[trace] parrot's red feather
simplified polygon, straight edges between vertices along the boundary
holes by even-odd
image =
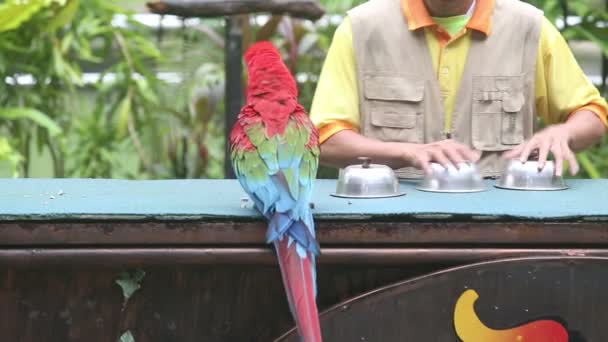
[[[296,82],[283,62],[279,51],[269,42],[260,42],[253,45],[245,54],[248,71],[247,102],[242,109],[231,133],[230,142],[232,150],[238,152],[233,154],[233,158],[239,158],[241,151],[254,151],[260,147],[253,144],[247,133],[255,133],[256,145],[262,138],[259,134],[260,127],[264,128],[265,138],[269,140],[277,135],[283,135],[289,123],[294,122],[298,130],[310,132],[310,137],[305,147],[309,149],[306,153],[311,156],[312,150],[318,149],[318,132],[309,118],[304,108],[297,101],[298,92]],[[295,222],[280,220],[292,225],[284,228],[290,233],[286,233],[279,239],[273,240],[276,247],[284,283],[292,313],[303,342],[322,342],[316,299],[315,265],[312,253],[309,249],[306,257],[300,257],[296,246],[304,247],[294,240],[290,247],[287,243],[289,234],[303,238],[308,237],[303,234],[309,228],[300,221]],[[271,173],[268,169],[267,179],[255,179],[253,183],[279,191],[290,196],[289,184],[275,186],[270,177],[277,178],[282,172]],[[256,194],[258,202],[273,208],[272,198],[264,197],[264,191]],[[301,190],[300,196],[311,189],[311,184],[298,185]],[[290,214],[277,212],[276,217],[291,217]],[[300,167],[291,165],[286,169],[295,170]],[[248,177],[242,176],[247,184]],[[312,175],[300,175],[300,177],[309,177]],[[303,213],[304,217],[309,214]]]
[[[275,241],[275,245],[286,291],[296,323],[297,331],[304,342],[321,342],[322,340],[318,312],[313,285],[315,281],[312,272],[312,268],[310,252],[306,258],[300,257],[296,250],[296,242],[288,247],[288,238],[286,237],[281,240]]]
[[[298,93],[297,86],[289,70],[283,61],[279,51],[271,42],[265,41],[254,43],[245,54],[245,60],[248,68],[249,82],[248,88],[251,90],[252,95],[258,95],[266,90],[273,90],[272,94],[278,91],[286,92],[297,99]]]
[[[245,55],[249,76],[247,88],[247,103],[262,119],[266,128],[266,136],[271,137],[277,134],[283,134],[290,117],[299,106],[297,100],[298,92],[296,82],[283,61],[279,52],[270,42],[264,41],[253,44],[247,51]]]
[[[234,126],[231,132],[230,139],[230,144],[234,150],[234,148],[238,148],[240,150],[254,151],[256,148],[252,143],[246,133],[245,128],[241,122],[237,122]]]

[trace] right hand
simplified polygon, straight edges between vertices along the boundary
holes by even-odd
[[[405,150],[405,157],[408,164],[422,170],[427,174],[433,173],[430,164],[434,162],[438,163],[444,167],[453,166],[457,168],[459,163],[466,162],[477,162],[481,156],[481,151],[473,150],[467,146],[450,139],[427,144],[406,144]]]

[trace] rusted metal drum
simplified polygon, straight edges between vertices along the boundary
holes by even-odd
[[[544,342],[561,342],[608,341],[608,291],[608,258],[561,257],[557,258],[534,258],[514,259],[486,262],[450,269],[376,290],[342,303],[323,313],[321,319],[324,341],[370,341],[395,342],[412,341],[515,342],[519,341]],[[281,342],[298,342],[297,335],[292,331],[277,340]]]

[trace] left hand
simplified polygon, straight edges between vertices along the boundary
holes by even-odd
[[[553,156],[555,164],[555,176],[561,176],[562,174],[564,160],[568,161],[569,165],[570,174],[574,175],[580,170],[574,153],[570,147],[571,136],[568,127],[564,124],[557,124],[549,127],[537,133],[528,141],[516,147],[512,150],[505,153],[504,157],[510,159],[518,159],[523,163],[527,161],[530,156],[534,151],[538,151],[538,163],[539,169],[543,169],[550,151]]]

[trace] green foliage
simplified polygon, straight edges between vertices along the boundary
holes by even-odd
[[[8,139],[0,136],[0,163],[7,163],[13,177],[18,176],[18,169],[22,161],[22,157],[19,153],[15,152],[9,143]]]
[[[605,5],[601,1],[591,0],[568,1],[564,0],[532,0],[527,2],[529,2],[541,9],[544,10],[545,16],[553,22],[561,21],[564,22],[567,16],[576,16],[581,18],[580,22],[573,25],[565,23],[560,31],[567,40],[588,40],[598,45],[602,50],[604,54],[608,56],[608,31],[605,26],[608,21],[608,12]]]
[[[67,0],[11,0],[1,4],[0,5],[0,32],[16,29],[23,23],[30,19],[34,15],[39,12],[44,8],[52,5],[55,6],[64,6]],[[67,21],[69,21],[69,17]]]
[[[155,31],[136,22],[121,2],[104,0],[13,0],[0,3],[0,79],[8,79],[8,83],[0,82],[0,168],[9,169],[12,175],[28,176],[34,166],[48,164],[55,177],[152,178],[223,178],[224,136],[224,29],[222,19],[207,19],[185,29]],[[317,23],[275,15],[261,24],[260,17],[247,16],[243,30],[244,49],[257,40],[270,39],[280,48],[287,64],[297,76],[301,102],[306,108],[310,107],[324,59],[340,17],[349,9],[366,0],[320,0],[329,14]],[[608,16],[599,1],[531,0],[554,22],[561,21],[566,13],[581,17],[581,22],[563,27],[562,32],[567,39],[592,41],[607,54],[608,32],[604,26]],[[601,146],[578,155],[583,171],[581,176],[608,177],[608,156]],[[181,82],[169,84],[157,78],[157,72],[177,72]],[[83,78],[83,70],[99,72],[103,76],[93,85],[88,85]],[[335,177],[335,170],[320,168],[319,177]],[[118,26],[112,23],[118,14],[124,16],[126,26]],[[33,83],[23,85],[18,75],[31,75]]]
[[[70,159],[67,164],[67,173],[76,177],[91,178],[95,177],[108,178],[116,177],[125,178],[131,178],[135,176],[127,170],[123,165],[124,161],[120,158],[122,154],[126,153],[132,155],[137,155],[128,139],[121,138],[118,132],[118,128],[98,109],[90,115],[85,116],[77,120],[72,128],[73,138],[66,147],[66,153]]]
[[[11,12],[16,8],[20,10],[27,8],[27,16],[21,10],[17,20],[0,27],[6,32],[0,33],[0,79],[13,80],[10,85],[2,83],[0,87],[0,119],[10,114],[11,118],[24,118],[37,123],[39,128],[22,121],[14,122],[0,121],[0,134],[10,137],[9,142],[15,158],[23,158],[20,175],[28,176],[28,164],[33,150],[31,146],[35,141],[38,145],[38,152],[47,149],[52,157],[54,176],[110,177],[112,169],[116,166],[115,159],[103,146],[120,144],[126,139],[125,135],[113,134],[117,130],[123,134],[126,126],[132,127],[128,138],[134,145],[138,138],[137,125],[146,119],[145,111],[155,105],[152,88],[159,83],[146,66],[145,62],[159,59],[160,53],[145,37],[140,26],[128,17],[128,28],[112,26],[112,18],[122,10],[105,0],[90,0],[81,2],[77,0],[52,1],[48,0],[30,0],[16,4],[6,3],[0,9],[0,16]],[[82,68],[93,66],[104,74],[112,73],[116,76],[110,87],[102,78],[97,85],[98,91],[94,100],[98,105],[94,112],[86,113],[81,110],[85,105],[79,97],[86,88],[82,76]],[[89,148],[95,152],[83,157],[80,149],[73,149],[68,143],[74,133],[79,148],[87,145],[91,138],[97,138],[96,143],[100,143],[103,138],[113,139]],[[27,74],[33,78],[33,84],[21,85],[18,76]],[[66,160],[78,160],[84,164],[74,164],[70,169],[66,170]],[[118,107],[121,114],[115,114]]]
[[[5,107],[0,109],[0,118],[8,120],[29,119],[47,130],[52,137],[60,133],[61,133],[61,128],[45,114],[33,108],[21,107]]]
[[[362,3],[366,2],[366,0],[321,0],[320,2],[324,7],[328,13],[337,13],[342,14],[348,10]]]

